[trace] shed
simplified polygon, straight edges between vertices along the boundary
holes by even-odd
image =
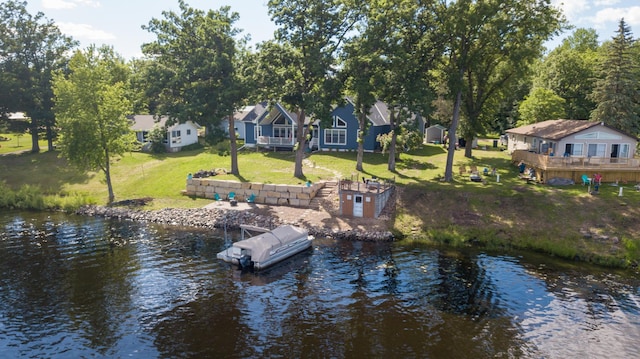
[[[430,143],[439,144],[443,143],[446,130],[448,130],[444,126],[437,124],[428,127],[425,131],[425,140],[424,138],[425,143]]]

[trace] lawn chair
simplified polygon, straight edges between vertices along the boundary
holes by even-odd
[[[218,193],[214,193],[214,199],[217,203],[218,202],[222,201],[222,199]]]
[[[591,178],[590,178],[585,174],[584,174],[581,176],[583,185],[590,185],[591,183]]]
[[[235,192],[230,192],[228,195],[228,199],[229,201],[233,201],[237,199],[235,198],[236,196]]]
[[[247,203],[255,203],[255,201],[256,195],[252,193],[247,199]]]

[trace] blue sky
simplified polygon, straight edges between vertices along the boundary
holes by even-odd
[[[105,44],[113,46],[115,50],[127,59],[141,56],[140,45],[154,40],[154,35],[140,28],[154,18],[163,18],[161,12],[167,10],[178,11],[178,0],[29,0],[28,9],[33,15],[38,11],[43,12],[47,18],[52,19],[64,33],[80,41],[82,48],[92,44]],[[609,40],[614,34],[619,20],[623,17],[630,26],[635,38],[640,38],[640,0],[551,0],[554,5],[562,8],[570,23],[577,27],[593,28],[598,32],[600,41]],[[266,4],[268,0],[186,0],[191,7],[206,10],[228,5],[241,15],[237,27],[243,29],[245,34],[250,34],[253,44],[261,42],[272,38],[276,27],[270,20]],[[559,38],[548,42],[548,47],[555,47],[560,42]]]

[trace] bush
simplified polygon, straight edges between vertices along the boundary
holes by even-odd
[[[192,144],[182,147],[181,151],[193,151],[202,149],[205,147],[201,144],[199,143],[195,143],[193,144]]]
[[[93,199],[86,195],[82,195],[75,193],[71,195],[44,195],[39,187],[27,185],[22,186],[18,191],[14,191],[8,187],[5,183],[0,183],[0,208],[27,210],[58,210],[73,211],[84,205],[97,203]]]

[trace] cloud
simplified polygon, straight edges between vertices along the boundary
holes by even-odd
[[[561,9],[569,21],[569,22],[573,22],[580,17],[581,14],[588,12],[591,8],[590,1],[586,0],[552,0],[552,5]]]
[[[96,7],[96,8],[101,6],[100,2],[92,0],[42,0],[42,7],[45,9],[73,9],[80,5],[92,7]]]
[[[595,15],[591,20],[596,26],[601,28],[606,26],[606,24],[610,24],[612,23],[617,24],[620,20],[620,19],[624,18],[626,23],[633,28],[640,26],[640,6],[632,6],[634,7],[622,8],[606,8],[598,11]]]
[[[594,3],[594,5],[599,6],[609,6],[617,4],[621,1],[619,0],[595,0]]]
[[[87,24],[67,23],[57,23],[58,26],[61,32],[72,37],[76,39],[84,39],[92,41],[97,40],[110,40],[117,39],[115,35],[105,31],[93,28],[92,26]]]

